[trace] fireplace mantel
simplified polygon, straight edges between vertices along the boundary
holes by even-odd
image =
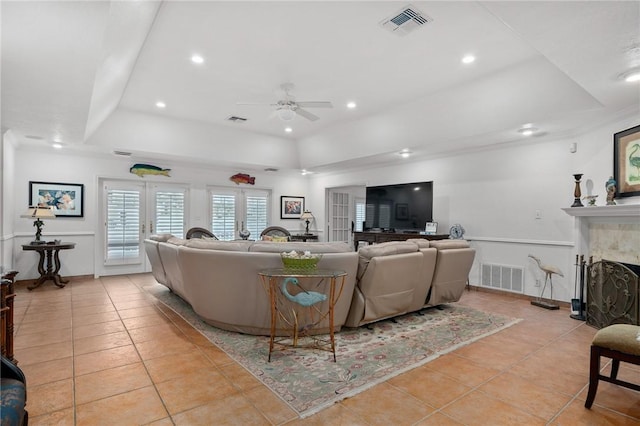
[[[640,220],[640,204],[629,204],[627,205],[595,206],[562,208],[568,215],[576,217],[612,217],[610,218],[619,217],[638,217]]]
[[[562,208],[563,211],[574,218],[574,246],[577,254],[588,256],[594,256],[597,260],[605,255],[607,259],[636,264],[640,263],[637,248],[640,244],[640,204],[621,204],[609,206],[593,206]],[[623,236],[619,239],[617,235]]]

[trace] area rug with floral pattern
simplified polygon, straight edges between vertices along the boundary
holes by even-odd
[[[269,338],[265,336],[255,336],[225,331],[209,325],[200,319],[186,302],[168,291],[151,291],[159,300],[176,312],[268,387],[303,418],[330,406],[337,401],[356,394],[390,378],[426,363],[442,355],[515,324],[520,320],[482,311],[455,303],[432,308],[367,325],[356,329],[344,328],[336,336],[336,363],[330,352],[305,348],[290,348],[273,352],[268,363]]]

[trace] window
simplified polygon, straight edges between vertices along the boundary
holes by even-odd
[[[212,188],[210,192],[211,206],[211,230],[219,240],[232,240],[237,238],[237,233],[243,228],[249,230],[252,236],[257,238],[268,225],[270,208],[270,191],[264,190],[251,190],[247,189],[237,190],[226,188]]]
[[[361,198],[355,198],[355,227],[354,232],[363,232],[363,223],[365,220],[365,199]]]

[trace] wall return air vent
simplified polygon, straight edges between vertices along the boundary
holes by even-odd
[[[404,36],[413,31],[421,27],[427,23],[434,20],[411,5],[408,5],[392,16],[381,21],[380,25],[387,30],[400,36]]]

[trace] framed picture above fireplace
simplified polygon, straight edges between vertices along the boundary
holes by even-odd
[[[617,182],[617,185],[615,197],[627,197],[640,195],[640,125],[639,125],[614,134],[614,177]]]

